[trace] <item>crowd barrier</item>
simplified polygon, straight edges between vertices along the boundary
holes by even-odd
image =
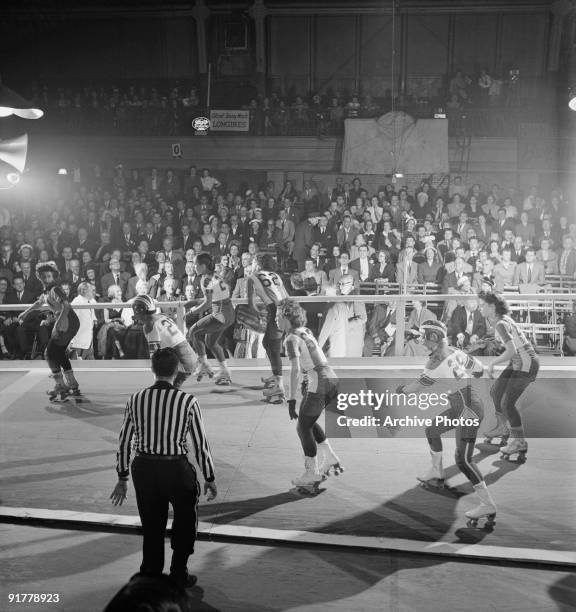
[[[562,348],[564,340],[564,326],[558,317],[572,312],[573,305],[576,301],[576,293],[539,293],[511,294],[506,296],[513,312],[522,312],[526,319],[520,324],[539,350],[562,355]],[[333,303],[396,304],[395,355],[403,355],[408,309],[415,300],[422,301],[430,308],[438,305],[442,306],[446,301],[461,302],[474,295],[461,294],[415,293],[401,294],[360,294],[329,296],[322,295],[308,296],[299,296],[294,299],[301,303]],[[163,310],[171,310],[179,330],[186,331],[185,319],[187,302],[183,299],[173,301],[158,301],[157,306]],[[74,304],[72,309],[87,309],[98,310],[131,308],[131,303],[114,303]],[[26,310],[30,305],[12,304],[2,304],[1,310],[7,312],[17,312]],[[544,323],[533,319],[536,313],[544,314],[547,318]],[[234,305],[247,304],[247,299],[231,299]]]

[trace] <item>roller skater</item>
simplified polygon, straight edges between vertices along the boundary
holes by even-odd
[[[304,454],[304,462],[305,470],[301,477],[291,481],[296,488],[312,492],[317,491],[319,483],[332,471],[336,474],[342,473],[343,469],[323,430],[317,421],[326,407],[337,398],[338,390],[338,380],[333,370],[328,364],[325,356],[310,330],[306,328],[306,312],[295,300],[285,299],[277,306],[277,324],[279,329],[286,333],[285,347],[291,366],[288,407],[291,420],[298,419],[297,430]],[[301,372],[306,382],[303,386],[303,396],[298,415],[296,411],[296,395]]]
[[[46,358],[55,382],[54,388],[48,392],[49,401],[63,400],[71,394],[76,397],[80,396],[79,386],[74,374],[72,366],[67,354],[68,345],[77,333],[80,326],[78,317],[71,307],[67,297],[62,288],[57,285],[58,271],[55,262],[47,262],[36,265],[36,273],[43,286],[43,292],[35,303],[19,315],[18,319],[23,322],[31,312],[38,310],[50,310],[56,318],[46,350]]]
[[[158,313],[156,303],[151,296],[144,294],[135,297],[132,303],[135,320],[142,323],[144,332],[151,357],[158,348],[173,348],[177,354],[180,362],[179,370],[174,381],[174,386],[179,389],[193,372],[195,364],[195,355],[185,336],[176,325],[174,321],[164,314]]]
[[[248,305],[256,314],[258,310],[255,300],[257,296],[265,304],[268,313],[266,329],[263,340],[263,345],[271,365],[272,377],[263,380],[265,387],[263,394],[266,401],[277,405],[285,400],[285,393],[282,374],[281,350],[283,333],[278,327],[276,317],[277,308],[281,301],[286,299],[288,295],[281,278],[276,271],[276,263],[273,257],[269,255],[265,255],[258,258],[252,275],[248,277],[247,288]]]
[[[479,296],[481,313],[494,328],[495,334],[505,346],[505,352],[491,362],[487,369],[488,376],[494,378],[494,367],[499,364],[507,364],[493,386],[491,392],[499,425],[503,431],[505,422],[509,427],[509,438],[506,445],[502,448],[502,459],[525,463],[528,447],[521,417],[516,404],[528,386],[535,381],[539,370],[539,362],[534,348],[509,314],[509,307],[503,297],[491,292],[481,292]],[[486,437],[497,437],[492,435],[492,431]]]
[[[472,380],[483,375],[484,367],[478,360],[458,349],[448,346],[446,326],[442,322],[429,320],[423,323],[421,327],[424,337],[424,343],[430,354],[427,364],[418,381],[400,387],[397,392],[406,393],[430,393],[430,387],[445,387],[449,406],[440,416],[450,420],[445,424],[440,424],[427,427],[426,434],[430,446],[432,465],[428,473],[418,478],[422,486],[445,488],[445,475],[442,463],[442,434],[454,429],[452,421],[462,418],[469,420],[470,424],[456,426],[456,448],[455,459],[457,467],[471,482],[481,503],[478,507],[466,514],[471,521],[489,515],[494,518],[496,514],[496,508],[479,469],[472,459],[477,433],[483,417],[483,407],[479,393],[472,384]]]
[[[201,278],[200,283],[203,295],[201,302],[189,310],[188,314],[193,314],[211,311],[208,315],[204,316],[189,329],[189,336],[193,347],[198,354],[199,362],[197,380],[206,375],[210,378],[214,375],[207,362],[207,348],[210,349],[220,366],[214,378],[215,384],[225,386],[231,384],[231,376],[227,363],[224,349],[220,342],[225,332],[235,321],[235,313],[230,299],[231,291],[228,283],[214,272],[215,266],[212,256],[206,253],[202,253],[197,256],[195,266],[196,272]]]

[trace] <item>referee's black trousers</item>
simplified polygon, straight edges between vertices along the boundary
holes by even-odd
[[[173,562],[178,559],[187,560],[188,556],[193,553],[197,532],[197,508],[200,490],[195,470],[185,457],[171,460],[156,459],[152,456],[137,455],[132,464],[132,475],[136,496],[138,509],[143,529],[143,559],[140,572],[151,574],[159,574],[163,572],[164,564],[164,541],[170,503],[173,508],[173,520],[171,542],[173,553]],[[184,570],[178,567],[173,569]]]

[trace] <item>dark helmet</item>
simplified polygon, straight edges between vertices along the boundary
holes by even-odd
[[[156,311],[156,306],[155,302],[151,296],[147,295],[140,295],[135,297],[132,306],[135,315],[139,315],[154,314]]]
[[[447,339],[447,328],[445,324],[439,321],[433,320],[428,320],[423,323],[420,327],[420,329],[423,334],[425,339],[437,342]]]

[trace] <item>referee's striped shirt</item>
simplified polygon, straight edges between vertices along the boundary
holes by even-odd
[[[205,481],[210,482],[214,481],[214,466],[209,445],[205,433],[200,408],[194,396],[176,388],[167,382],[157,381],[154,385],[132,395],[127,403],[119,441],[119,451],[117,455],[117,471],[120,478],[126,479],[129,475],[131,444],[134,436],[134,451],[151,455],[187,455],[188,451],[186,439],[189,430],[193,441],[196,461],[202,470]]]

